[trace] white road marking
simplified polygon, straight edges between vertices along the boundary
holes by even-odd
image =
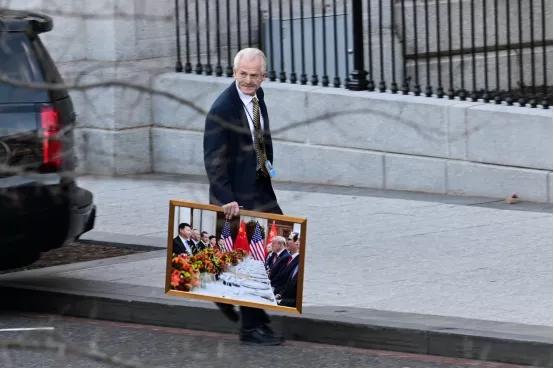
[[[32,327],[28,328],[8,328],[0,329],[0,332],[5,332],[24,331],[45,330],[53,330],[56,328],[52,327]]]

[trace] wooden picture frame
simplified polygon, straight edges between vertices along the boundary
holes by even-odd
[[[296,303],[294,307],[279,305],[271,288],[267,290],[264,298],[269,303],[261,302],[262,298],[255,297],[244,299],[228,297],[224,294],[220,295],[205,292],[200,293],[193,290],[206,290],[206,288],[194,287],[189,291],[180,290],[172,287],[172,273],[176,270],[172,264],[173,256],[173,243],[178,234],[178,225],[182,219],[176,219],[184,214],[185,219],[189,215],[192,228],[197,227],[194,222],[195,214],[200,214],[200,223],[205,212],[212,212],[216,214],[205,213],[212,216],[212,228],[218,240],[221,235],[217,234],[218,225],[224,217],[222,207],[213,205],[181,200],[170,200],[169,205],[165,286],[165,293],[172,296],[211,301],[298,314],[302,313],[303,288],[307,230],[307,219],[298,217],[245,210],[240,210],[239,217],[235,217],[235,222],[239,219],[240,223],[245,219],[252,219],[249,223],[255,221],[257,227],[259,223],[258,220],[267,220],[266,225],[270,222],[284,234],[295,229],[299,234],[300,245],[298,259],[296,295]],[[230,284],[223,287],[224,282],[219,279],[210,282],[220,290],[233,290]],[[239,265],[251,264],[260,269],[260,261],[256,261],[247,256]],[[262,283],[248,280],[250,276],[234,272],[235,279],[242,275],[240,280],[252,283]],[[221,278],[225,274],[226,277],[233,278],[232,274],[228,273],[220,273]],[[241,285],[240,290],[250,290]],[[267,227],[262,232],[269,234]],[[267,285],[269,278],[262,282]],[[271,295],[267,295],[267,291],[271,291]],[[194,260],[187,257],[186,260]],[[178,217],[175,216],[178,210]],[[264,246],[267,235],[264,239]],[[273,301],[270,300],[273,294]],[[190,213],[186,210],[190,208]]]

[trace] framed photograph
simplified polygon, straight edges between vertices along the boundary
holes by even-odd
[[[169,215],[167,245],[167,256],[165,290],[169,295],[301,314],[302,308],[303,284],[307,223],[305,218],[244,210],[230,221],[225,218],[222,207],[180,200],[171,200],[169,204]]]

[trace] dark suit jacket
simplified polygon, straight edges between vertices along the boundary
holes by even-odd
[[[274,287],[276,278],[279,274],[281,270],[285,267],[291,255],[290,254],[287,250],[284,250],[278,257],[273,264],[269,271],[268,275],[272,286]]]
[[[263,211],[282,214],[282,212],[277,203],[270,179],[257,180],[256,175],[257,160],[247,116],[242,102],[239,96],[234,80],[231,85],[221,93],[212,106],[206,119],[204,137],[204,162],[210,185],[210,203],[220,205],[236,201],[245,209]],[[264,137],[267,157],[273,164],[273,149],[268,116],[263,91],[260,87],[256,93],[260,103],[260,108],[264,123]]]
[[[196,246],[196,251],[195,253],[203,250],[209,247],[209,244],[207,245],[203,243],[204,242],[200,240],[196,245],[195,248]]]
[[[291,279],[290,275],[283,289],[277,293],[281,295],[281,300],[279,305],[284,306],[295,307],[296,305],[297,285],[297,281],[298,273],[295,273]],[[290,270],[294,272],[294,269]]]
[[[280,292],[285,286],[292,272],[298,264],[299,260],[299,256],[296,256],[287,266],[288,258],[281,269],[275,276],[272,282],[276,294]]]
[[[178,255],[183,253],[187,255],[191,256],[187,250],[180,237],[178,236],[173,239],[173,248],[172,252]],[[195,252],[195,248],[192,241],[189,241],[189,245],[190,247],[194,254]]]
[[[274,259],[275,253],[271,252],[266,256],[266,258],[264,264],[266,270],[269,270],[273,264],[274,263]]]

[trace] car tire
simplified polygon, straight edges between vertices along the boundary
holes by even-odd
[[[22,250],[17,250],[6,257],[2,257],[0,261],[0,270],[14,269],[17,268],[30,265],[31,264],[38,260],[40,256],[40,252],[36,251],[28,251],[32,249],[28,248],[23,253]]]

